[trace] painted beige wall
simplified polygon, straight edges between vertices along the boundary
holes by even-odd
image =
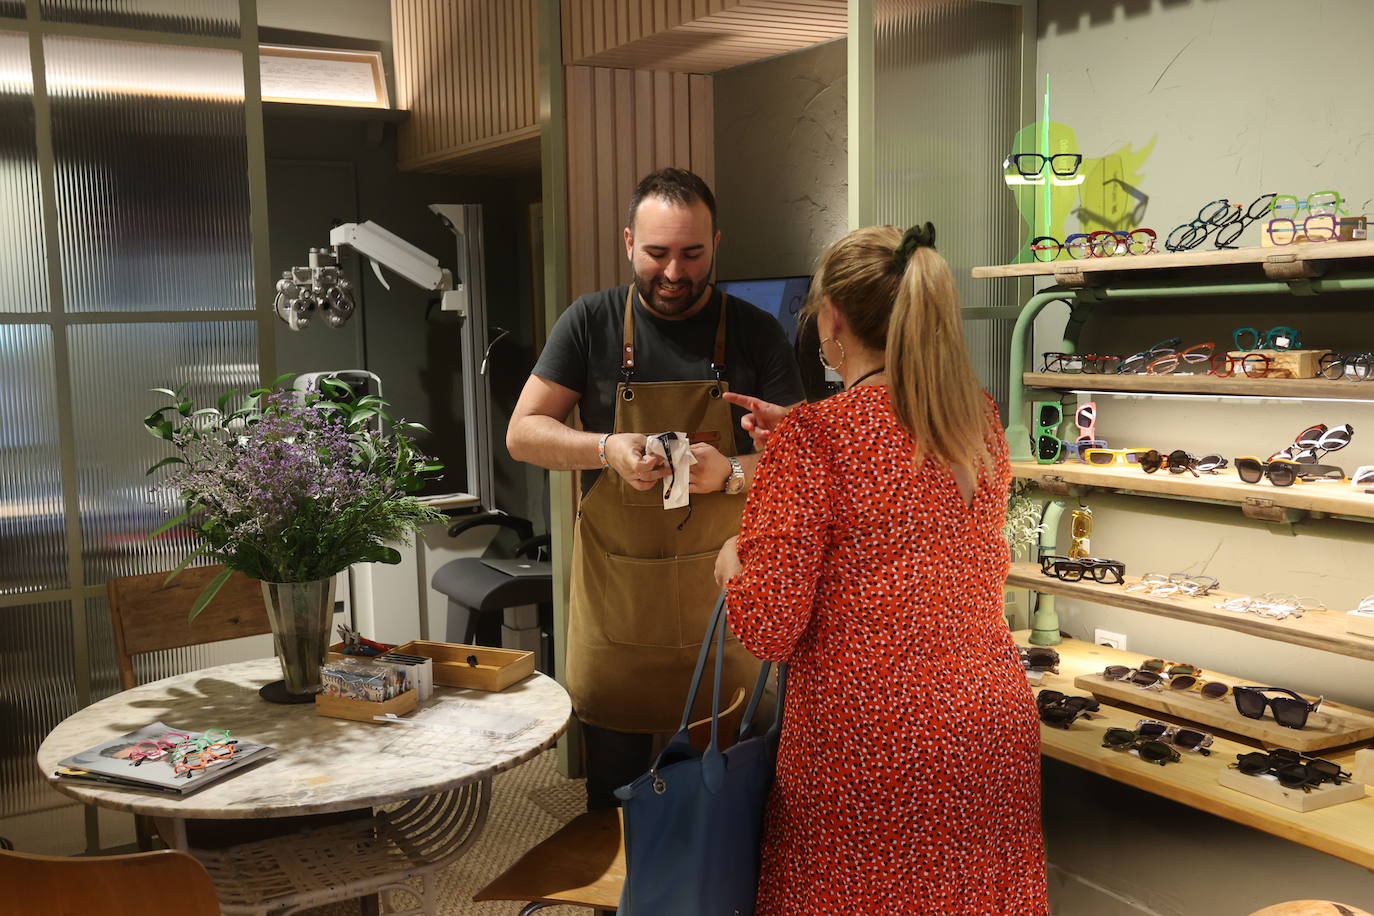
[[[845,233],[847,200],[846,45],[844,39],[715,74],[716,192],[722,238],[717,275],[724,279],[810,274],[822,250]]]
[[[1086,157],[1157,138],[1140,186],[1150,197],[1143,223],[1164,235],[1210,200],[1223,197],[1248,203],[1262,192],[1296,193],[1332,188],[1344,192],[1354,213],[1370,213],[1374,187],[1369,168],[1368,41],[1374,34],[1374,5],[1362,0],[1141,0],[1042,0],[1038,49],[1041,80],[1050,73],[1053,119],[1073,125]],[[1339,860],[1052,762],[1047,767],[1046,817],[1057,913],[1090,916],[1149,914],[1242,916],[1277,901],[1313,897],[1374,909],[1374,875]],[[1244,519],[1238,510],[1128,497],[1095,497],[1094,554],[1124,559],[1132,573],[1206,569],[1232,591],[1285,591],[1318,596],[1337,613],[1373,591],[1374,532],[1368,525],[1323,520],[1298,526],[1296,536]],[[1353,423],[1356,440],[1331,460],[1348,468],[1374,462],[1374,405],[1355,403],[1099,397],[1099,432],[1113,443],[1268,456],[1310,422]],[[1086,603],[1060,600],[1061,628],[1088,640],[1097,626],[1127,634],[1131,649],[1374,708],[1374,663]],[[1370,347],[1374,329],[1360,296],[1320,299],[1241,299],[1112,304],[1084,334],[1084,349],[1129,353],[1176,333],[1189,342],[1228,341],[1233,327],[1299,327],[1310,344]],[[1054,305],[1039,321],[1037,353],[1057,343],[1067,310]],[[1289,50],[1316,37],[1322,49],[1317,79]],[[1241,244],[1258,244],[1255,226]]]

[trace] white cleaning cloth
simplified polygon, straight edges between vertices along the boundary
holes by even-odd
[[[647,436],[646,454],[665,458],[672,464],[673,472],[669,477],[663,479],[663,508],[672,509],[686,507],[690,503],[689,492],[691,466],[695,464],[696,460],[690,449],[690,442],[686,434],[680,431]]]

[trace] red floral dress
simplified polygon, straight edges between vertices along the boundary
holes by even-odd
[[[1010,474],[1004,437],[989,437],[995,469],[982,475],[970,508],[945,465],[929,459],[919,471],[910,464],[912,442],[891,411],[885,386],[861,386],[794,410],[774,433],[756,472],[737,544],[744,571],[729,584],[729,619],[736,636],[758,657],[790,663],[777,778],[769,800],[757,914],[900,914],[906,916],[1042,916],[1048,912],[1040,805],[1038,716],[1001,611],[1009,554],[1002,533]]]

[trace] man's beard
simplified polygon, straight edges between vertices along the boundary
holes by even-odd
[[[659,295],[657,287],[662,278],[658,277],[651,280],[645,278],[636,272],[634,278],[634,284],[642,302],[646,303],[655,313],[665,316],[674,317],[692,308],[700,299],[709,284],[713,269],[712,263],[712,270],[708,270],[705,278],[698,284],[694,284],[687,295],[675,300],[665,300]]]

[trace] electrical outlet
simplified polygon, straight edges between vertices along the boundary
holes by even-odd
[[[1127,650],[1127,635],[1114,632],[1099,628],[1094,630],[1094,644],[1101,646],[1105,646],[1120,650]]]

